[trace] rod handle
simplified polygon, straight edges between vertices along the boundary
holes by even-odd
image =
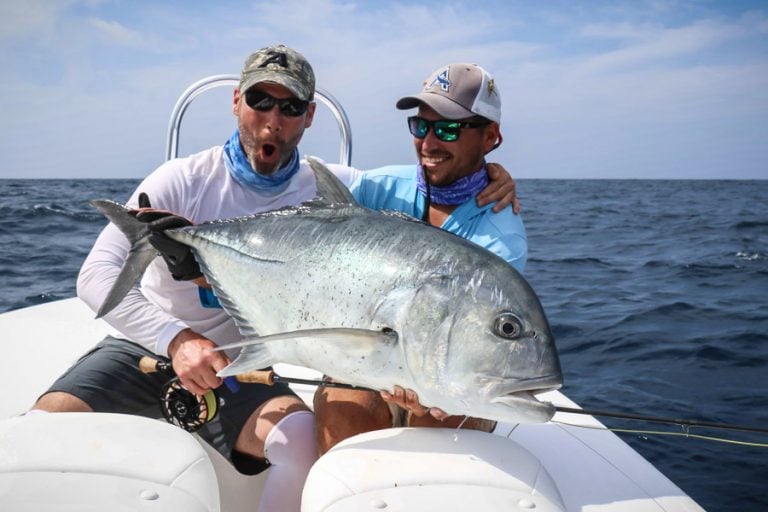
[[[275,376],[274,371],[268,370],[257,370],[255,371],[247,372],[236,375],[237,381],[243,383],[261,384],[272,385],[275,383]]]
[[[276,379],[274,371],[266,370],[257,370],[236,375],[235,377],[238,382],[245,383],[254,383],[259,384],[274,385]],[[139,370],[146,374],[154,373],[160,370],[164,370],[167,364],[148,356],[143,356],[139,362]]]
[[[141,372],[147,374],[154,373],[160,370],[164,369],[165,364],[158,360],[148,356],[143,356],[139,362],[139,368]]]

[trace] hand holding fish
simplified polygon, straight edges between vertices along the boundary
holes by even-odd
[[[189,246],[174,241],[164,234],[164,230],[185,227],[193,225],[191,221],[166,210],[152,208],[147,194],[139,193],[139,209],[133,212],[136,219],[147,224],[150,231],[149,242],[161,255],[173,277],[176,281],[193,281],[203,276],[199,266],[194,257]]]
[[[425,407],[419,401],[417,393],[410,389],[406,390],[399,386],[394,386],[393,392],[381,391],[381,397],[386,402],[394,404],[418,417],[422,417],[428,413],[437,420],[442,421],[450,416],[442,410],[435,407]]]
[[[175,372],[186,389],[197,395],[202,395],[210,389],[215,389],[221,385],[222,379],[216,376],[217,372],[228,365],[230,361],[223,352],[214,351],[210,350],[216,347],[215,343],[190,329],[184,329],[177,334],[169,345],[168,352]]]
[[[500,164],[494,163],[488,163],[486,167],[490,182],[477,196],[477,201],[479,208],[495,201],[496,203],[493,208],[494,212],[498,213],[506,207],[511,205],[515,214],[518,214],[520,210],[520,204],[516,194],[516,183],[507,171]]]

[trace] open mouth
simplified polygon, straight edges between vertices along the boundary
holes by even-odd
[[[494,384],[496,393],[498,396],[521,394],[519,393],[537,394],[558,389],[562,387],[562,377],[559,375],[551,375],[542,377],[522,379],[512,378],[505,378],[493,380],[489,379]]]
[[[492,398],[491,403],[498,404],[519,411],[526,411],[520,415],[539,422],[546,422],[554,416],[555,412],[555,408],[551,403],[538,400],[531,391],[520,391]],[[536,390],[537,393],[544,390]]]
[[[266,157],[270,157],[275,153],[277,149],[275,145],[267,143],[262,145],[262,152]]]
[[[492,398],[492,402],[499,403],[513,407],[522,407],[546,410],[550,410],[554,415],[554,409],[551,404],[540,402],[535,395],[549,391],[559,389],[562,385],[562,378],[558,376],[548,376],[539,378],[519,380],[515,379],[507,379],[502,382],[498,382],[495,391],[496,398]]]

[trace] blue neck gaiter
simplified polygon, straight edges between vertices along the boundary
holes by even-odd
[[[432,203],[446,205],[460,205],[476,195],[488,185],[489,180],[484,162],[481,168],[472,174],[464,177],[447,186],[440,187],[429,184],[429,198]],[[427,188],[422,167],[419,163],[417,166],[417,185],[420,192],[426,196],[427,192]]]
[[[286,164],[267,176],[254,170],[248,160],[241,146],[239,139],[239,130],[237,130],[224,145],[225,163],[230,174],[242,187],[270,196],[276,195],[284,191],[287,187],[290,179],[298,172],[300,165],[299,150],[295,149],[291,158]]]

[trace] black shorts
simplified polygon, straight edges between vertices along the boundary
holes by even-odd
[[[85,402],[96,412],[132,414],[153,418],[163,418],[160,402],[163,386],[176,376],[171,370],[147,374],[140,372],[138,362],[144,355],[168,362],[168,358],[163,358],[132,342],[108,336],[92,350],[83,356],[55,382],[46,392],[64,392],[72,394]],[[246,420],[262,404],[273,397],[296,394],[285,384],[277,383],[271,385],[238,383],[240,389],[232,393],[225,384],[215,390],[221,403],[214,419],[204,425],[196,432],[234,465],[239,472],[246,474],[257,474],[269,466],[268,460],[252,458],[233,449]]]

